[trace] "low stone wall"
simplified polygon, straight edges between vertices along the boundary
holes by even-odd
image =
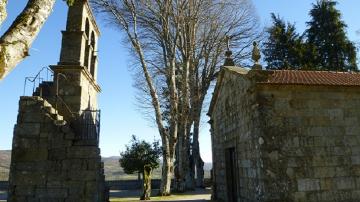
[[[142,189],[142,180],[116,180],[114,181],[106,181],[106,186],[111,190],[133,190]],[[161,181],[160,179],[156,179],[152,180],[152,189],[159,189]]]
[[[8,190],[9,182],[7,181],[0,181],[0,191],[4,191]]]

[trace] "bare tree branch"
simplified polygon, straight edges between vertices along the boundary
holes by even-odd
[[[166,172],[163,172],[163,178],[170,179],[168,175],[172,173],[173,161],[175,154],[174,146],[178,143],[177,158],[177,177],[180,182],[178,189],[184,188],[184,178],[188,179],[190,140],[190,130],[193,126],[193,153],[196,162],[201,163],[198,140],[201,114],[207,92],[219,69],[226,46],[223,40],[228,36],[232,38],[232,46],[234,54],[240,62],[244,62],[250,55],[252,42],[260,38],[257,19],[254,15],[253,8],[250,0],[224,0],[220,1],[206,0],[106,0],[93,0],[92,2],[98,13],[106,15],[106,19],[122,30],[131,46],[135,64],[138,69],[134,80],[138,93],[137,99],[139,99],[146,114],[152,113],[162,139],[164,162]],[[171,188],[167,185],[165,193]],[[141,69],[142,77],[138,75]]]
[[[4,78],[16,65],[29,55],[29,48],[34,40],[38,34],[44,23],[52,11],[55,1],[56,0],[29,0],[29,1],[25,8],[22,12],[16,19],[10,27],[0,39],[0,80]]]
[[[7,16],[7,12],[6,8],[7,4],[7,0],[0,0],[0,26],[6,18]]]

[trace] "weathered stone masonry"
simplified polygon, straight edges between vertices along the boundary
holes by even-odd
[[[214,171],[214,197],[221,201],[297,201],[305,202],[332,201],[337,202],[342,201],[351,202],[360,201],[360,85],[360,75],[355,73],[325,73],[315,72],[309,73],[310,82],[304,78],[301,72],[283,76],[277,80],[273,80],[274,71],[248,70],[237,67],[224,67],[219,76],[213,100],[210,107]],[[232,149],[235,151],[233,165],[228,154]]]
[[[21,97],[19,105],[19,111],[18,120],[14,130],[13,146],[10,179],[9,201],[102,201],[104,190],[103,183],[104,181],[99,147],[95,146],[76,145],[77,141],[76,135],[70,125],[59,115],[55,113],[55,109],[46,101],[39,97]]]
[[[51,66],[54,73],[54,81],[47,81],[40,84],[33,96],[20,98],[18,118],[14,130],[9,186],[9,194],[8,201],[46,201],[97,202],[106,201],[104,182],[104,172],[98,145],[99,137],[99,113],[97,106],[97,94],[101,91],[96,82],[97,70],[97,43],[99,32],[87,0],[77,0],[74,5],[69,8],[66,32],[63,30],[63,38],[59,64]]]

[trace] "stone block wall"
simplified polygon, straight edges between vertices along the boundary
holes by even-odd
[[[241,75],[226,70],[211,116],[211,125],[214,174],[214,198],[218,201],[229,201],[228,196],[227,168],[225,151],[229,148],[235,148],[236,156],[236,171],[235,175],[237,198],[233,201],[250,202],[260,201],[265,202],[341,202],[360,202],[360,91],[358,87],[291,85],[271,85],[257,83],[255,78],[250,75]]]
[[[360,201],[360,126],[360,92],[357,87],[323,86],[295,86],[258,85],[258,98],[261,102],[259,109],[264,142],[261,146],[262,159],[264,167],[265,186],[268,199],[276,200],[284,199],[291,201]]]
[[[237,172],[236,181],[237,187],[234,188],[237,190],[238,201],[252,201],[249,199],[258,199],[263,193],[263,182],[261,170],[260,151],[258,144],[259,140],[258,133],[259,128],[258,115],[253,109],[257,107],[255,90],[252,82],[237,75],[232,73],[225,73],[222,86],[220,90],[216,106],[211,117],[212,121],[212,133],[213,161],[214,179],[215,183],[213,188],[214,198],[218,201],[228,201],[228,195],[230,191],[227,188],[227,173],[225,155],[225,150],[231,148],[235,148],[237,160],[236,168]]]
[[[80,112],[86,109],[98,109],[97,95],[100,91],[100,87],[97,85],[87,69],[81,66],[62,66],[56,65],[58,66],[51,66],[55,73],[55,77],[60,73],[66,76],[66,79],[60,77],[59,82],[59,88],[58,94],[70,108],[74,112]],[[55,95],[56,83],[53,90]],[[66,109],[62,110],[66,112]]]
[[[104,181],[103,166],[101,162],[100,151],[97,146],[78,146],[74,145],[75,135],[72,129],[62,116],[55,113],[55,109],[46,101],[39,97],[21,97],[19,104],[19,115],[14,130],[13,144],[11,164],[9,192],[9,197],[8,201],[47,201],[105,201],[104,196]]]

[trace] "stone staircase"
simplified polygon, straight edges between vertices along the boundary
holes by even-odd
[[[76,133],[72,128],[70,122],[64,119],[50,103],[42,98],[37,96],[25,97],[20,97],[18,118],[14,131],[13,146],[11,164],[9,195],[9,201],[104,201],[104,177],[103,166],[101,162],[100,149],[96,146],[80,146],[76,144]]]
[[[43,81],[43,82],[38,85],[40,86],[38,86],[33,94],[33,96],[48,97],[54,94],[52,91],[53,91],[54,87],[54,82],[50,81]]]

